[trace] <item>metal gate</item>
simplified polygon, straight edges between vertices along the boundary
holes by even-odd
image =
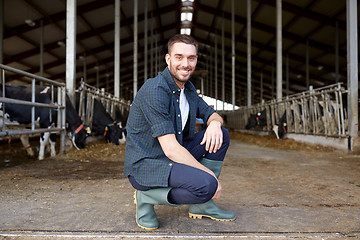
[[[3,103],[3,111],[5,113],[6,103],[11,104],[17,104],[22,105],[31,106],[31,129],[21,128],[14,129],[8,128],[7,123],[5,120],[5,116],[1,115],[1,119],[3,124],[0,132],[0,136],[23,135],[27,135],[37,133],[52,132],[56,132],[60,133],[60,152],[64,153],[65,147],[65,131],[66,113],[65,108],[66,98],[66,91],[65,84],[46,78],[39,76],[17,69],[4,65],[0,64],[2,83],[2,97],[0,97],[0,102]],[[32,100],[28,101],[20,100],[6,97],[5,93],[6,75],[5,73],[6,71],[18,74],[24,77],[24,80],[31,81],[32,93]],[[49,128],[35,128],[35,107],[40,107],[56,109],[58,111],[57,118],[57,123],[55,127]],[[36,102],[35,95],[35,86],[37,81],[46,84],[51,87],[52,95],[52,103],[44,103]],[[53,87],[57,87],[57,98],[58,99],[54,99],[54,92],[56,89]]]
[[[266,125],[260,127],[256,130],[263,131],[272,131],[273,125],[277,124],[283,115],[285,114],[287,125],[287,132],[291,133],[322,136],[333,137],[346,137],[348,134],[348,117],[346,105],[348,90],[345,90],[341,83],[331,85],[316,89],[311,89],[307,91],[285,97],[279,100],[272,100],[259,104],[248,107],[242,107],[238,110],[234,111],[223,111],[219,113],[226,117],[228,128],[237,129],[244,129],[251,114],[256,114],[263,111],[266,113]]]

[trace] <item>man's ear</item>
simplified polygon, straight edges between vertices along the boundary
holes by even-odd
[[[170,59],[170,55],[167,53],[165,56],[165,60],[167,64],[168,65],[169,65]]]

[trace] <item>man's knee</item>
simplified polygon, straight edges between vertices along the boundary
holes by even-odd
[[[199,198],[203,200],[203,202],[206,202],[210,200],[214,195],[217,189],[218,185],[216,178],[209,174],[208,175],[206,178],[205,177],[203,183],[202,188],[198,189],[197,194]]]
[[[229,132],[226,128],[222,127],[223,137],[223,143],[229,143],[230,141],[230,139]]]

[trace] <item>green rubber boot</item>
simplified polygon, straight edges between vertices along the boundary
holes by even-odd
[[[153,230],[157,229],[159,225],[156,214],[154,210],[154,205],[163,205],[178,206],[168,202],[168,194],[171,188],[156,188],[158,189],[153,189],[146,191],[138,191],[140,190],[135,191],[134,196],[136,207],[136,222],[139,227],[148,230]]]
[[[216,205],[212,199],[211,200],[205,203],[201,204],[194,204],[190,205],[189,210],[189,217],[192,218],[197,219],[202,219],[202,217],[207,217],[217,221],[232,221],[236,219],[235,213],[231,212],[222,210]],[[214,172],[215,176],[218,178],[220,174],[222,168],[223,162],[221,161],[210,160],[205,158],[202,158],[199,162]]]

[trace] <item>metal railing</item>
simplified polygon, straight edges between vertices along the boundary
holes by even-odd
[[[94,98],[100,101],[106,110],[109,115],[115,120],[116,107],[118,107],[123,115],[125,110],[129,111],[130,107],[130,102],[123,99],[120,99],[109,93],[105,92],[105,90],[96,88],[88,84],[81,80],[80,88],[75,91],[80,93],[79,106],[79,115],[83,122],[84,121],[87,126],[92,126],[92,122],[93,110]],[[86,101],[86,106],[84,105]]]
[[[285,97],[279,100],[272,100],[259,104],[248,107],[242,107],[238,110],[234,111],[225,111],[219,112],[227,119],[227,128],[238,129],[244,129],[251,114],[255,114],[264,111],[266,115],[266,125],[255,128],[255,130],[264,131],[272,131],[273,125],[277,124],[283,115],[286,114],[287,132],[292,133],[312,135],[319,135],[333,137],[345,137],[348,133],[348,118],[346,106],[346,102],[348,90],[345,90],[341,83],[338,83],[324,87],[310,90]]]
[[[61,136],[60,152],[63,152],[65,148],[65,128],[66,114],[65,109],[66,97],[66,93],[65,84],[43,77],[36,75],[17,69],[4,65],[0,64],[1,75],[2,85],[2,97],[0,97],[0,103],[2,103],[2,110],[4,114],[6,109],[6,104],[17,104],[22,105],[31,106],[31,129],[22,128],[18,127],[15,129],[7,128],[8,124],[3,113],[0,117],[3,124],[0,132],[0,136],[22,135],[26,134],[27,135],[36,133],[53,132],[59,132]],[[22,75],[26,81],[31,81],[31,101],[27,101],[10,98],[5,95],[5,88],[6,82],[5,73],[6,71]],[[35,117],[35,107],[38,107],[55,109],[58,111],[57,118],[57,122],[56,127],[46,128],[36,128]],[[51,103],[41,103],[36,101],[35,92],[36,81],[42,82],[50,86],[51,86]],[[54,99],[54,86],[58,87],[57,88],[57,100]],[[49,109],[49,115],[51,112]]]

